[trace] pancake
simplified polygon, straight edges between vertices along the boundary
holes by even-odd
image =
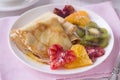
[[[42,18],[37,18],[39,19],[34,20],[26,25],[22,27],[17,29],[13,29],[10,34],[10,37],[11,39],[20,50],[24,53],[32,58],[33,58],[40,62],[44,63],[49,64],[48,48],[54,44],[58,44],[60,45],[66,50],[70,49],[70,48],[72,44],[70,40],[63,27],[59,21],[56,17],[52,17],[42,20]]]

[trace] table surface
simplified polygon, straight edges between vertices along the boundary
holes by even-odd
[[[0,18],[5,17],[11,16],[15,16],[20,15],[30,9],[43,5],[53,3],[66,3],[64,2],[71,4],[76,4],[82,6],[84,6],[90,4],[98,3],[106,1],[112,1],[114,8],[117,9],[118,12],[120,12],[120,0],[39,0],[37,3],[31,6],[20,10],[12,11],[0,11]]]
[[[35,4],[31,6],[21,10],[14,11],[10,11],[9,12],[7,11],[3,11],[5,12],[0,11],[0,18],[11,16],[16,16],[20,15],[30,9],[43,5],[51,3],[63,3],[66,1],[64,0],[38,0],[40,1]],[[77,1],[73,0],[68,0],[71,2],[67,2],[71,4],[72,1],[72,4],[76,4],[81,6],[85,6],[85,5],[97,3],[105,1],[109,1],[107,0],[75,0]],[[117,9],[117,10],[120,14],[120,0],[111,0],[115,9]],[[105,79],[100,79],[103,80],[107,80]]]

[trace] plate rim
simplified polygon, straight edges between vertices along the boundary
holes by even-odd
[[[73,74],[82,73],[90,70],[98,66],[106,60],[112,51],[113,50],[114,42],[114,38],[115,40],[114,34],[112,30],[112,29],[107,22],[107,21],[104,20],[104,18],[103,18],[93,11],[85,8],[81,8],[80,6],[72,5],[73,6],[78,7],[78,8],[86,10],[91,12],[98,16],[100,18],[108,25],[111,31],[113,39],[112,47],[110,51],[109,55],[107,55],[107,57],[102,61],[98,64],[92,68],[90,68],[81,72],[76,72],[66,73],[60,74],[62,73],[54,73],[47,71],[43,71],[35,67],[30,65],[31,64],[26,63],[26,62],[16,55],[15,51],[12,49],[10,39],[10,35],[9,38],[9,45],[11,49],[13,54],[21,61],[26,65],[35,70],[46,73],[58,75],[66,75]],[[9,31],[9,35],[12,28],[19,19],[28,13],[36,9],[43,7],[54,6],[56,5],[59,6],[57,5],[62,6],[67,4],[58,4],[54,3],[56,4],[49,4],[41,6],[31,9],[24,13],[16,20],[12,26]]]

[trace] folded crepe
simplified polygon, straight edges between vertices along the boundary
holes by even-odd
[[[44,22],[50,18],[54,18],[53,17],[57,18],[60,23],[62,26],[67,35],[69,36],[70,40],[73,44],[81,42],[80,41],[80,40],[76,33],[77,27],[78,26],[74,25],[71,23],[67,21],[63,18],[51,12],[48,12],[46,13],[38,18],[38,19],[35,20],[38,21],[42,22],[40,21]]]
[[[58,20],[61,24],[68,36],[69,35],[73,34],[73,32],[75,32],[77,28],[76,27],[76,26],[71,23],[67,21],[63,18],[51,12],[48,12],[46,13],[38,18],[35,20],[38,21],[42,22],[40,21],[44,22],[50,18],[53,18],[54,17],[58,19]]]
[[[17,29],[13,29],[10,34],[10,37],[11,39],[20,50],[27,55],[36,60],[40,62],[49,64],[48,48],[52,45],[54,44],[58,44],[62,46],[65,50],[70,49],[70,48],[72,44],[70,40],[63,27],[59,21],[58,18],[54,17],[55,16],[51,17],[45,16],[47,17],[43,19],[40,17],[37,19],[22,27]]]

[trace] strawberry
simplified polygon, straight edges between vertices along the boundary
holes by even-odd
[[[64,59],[67,64],[72,62],[76,59],[75,52],[74,54],[73,50],[67,50],[65,55]]]
[[[51,69],[54,69],[52,70],[57,69],[63,66],[67,63],[69,63],[75,60],[76,58],[76,57],[73,51],[71,50],[64,51],[63,47],[59,46],[61,45],[55,44],[53,45],[49,48],[48,53],[50,57],[50,65]]]

